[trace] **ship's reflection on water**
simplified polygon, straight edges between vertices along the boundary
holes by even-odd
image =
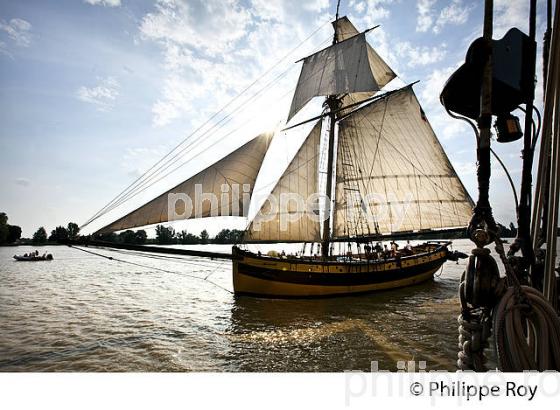
[[[397,371],[399,361],[426,362],[426,369],[455,369],[459,304],[456,296],[458,283],[465,264],[447,263],[441,275],[433,281],[411,287],[364,295],[323,299],[279,300],[238,297],[206,282],[194,279],[187,275],[206,276],[220,286],[231,289],[231,264],[223,261],[140,260],[134,255],[118,255],[123,259],[129,258],[167,271],[136,267],[81,254],[77,251],[61,247],[48,247],[55,256],[54,262],[18,263],[11,261],[10,249],[0,248],[0,371],[319,371],[370,370],[373,360],[381,370]],[[455,241],[454,249],[470,252],[469,241]]]
[[[231,326],[227,329],[228,339],[239,360],[239,370],[255,371],[261,369],[269,371],[321,371],[370,370],[373,361],[377,361],[379,369],[396,371],[398,362],[414,360],[425,360],[428,368],[441,369],[453,369],[456,341],[454,321],[458,307],[455,298],[444,298],[446,284],[439,282],[430,282],[413,287],[381,293],[347,297],[303,300],[272,300],[237,297],[232,307]],[[451,346],[446,346],[442,341],[448,342],[452,340]]]

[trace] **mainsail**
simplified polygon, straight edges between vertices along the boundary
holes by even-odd
[[[272,191],[268,199],[263,205],[251,223],[244,238],[246,242],[266,242],[270,241],[287,242],[313,242],[320,240],[320,223],[318,211],[318,202],[311,201],[318,190],[318,174],[319,152],[321,133],[321,122],[319,121],[313,128]]]
[[[354,112],[340,121],[336,175],[336,197],[334,215],[333,238],[341,238],[440,228],[463,227],[468,225],[473,205],[472,201],[457,175],[426,118],[412,89],[410,85],[384,97]]]
[[[112,232],[142,226],[160,223],[178,219],[201,218],[215,216],[246,216],[249,204],[243,200],[244,195],[252,194],[254,184],[271,140],[273,133],[263,133],[242,146],[219,161],[137,209],[114,222],[97,231],[97,233]],[[176,199],[172,204],[176,213],[169,214],[170,200],[170,194]],[[193,206],[189,214],[185,201],[188,197]],[[218,199],[213,203],[208,198],[213,197]],[[225,192],[227,201],[222,200]]]

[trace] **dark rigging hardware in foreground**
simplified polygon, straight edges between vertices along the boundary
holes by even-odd
[[[498,366],[502,371],[545,370],[560,370],[560,321],[556,309],[558,294],[546,299],[541,292],[547,283],[553,282],[552,289],[557,288],[558,280],[551,266],[546,271],[543,260],[536,260],[533,245],[536,241],[531,236],[531,188],[533,155],[541,121],[536,129],[532,116],[534,110],[535,38],[536,0],[531,1],[528,36],[515,28],[510,29],[502,40],[492,41],[493,11],[493,0],[485,0],[484,35],[470,46],[465,63],[448,80],[441,95],[441,102],[454,118],[476,120],[479,196],[469,228],[469,234],[476,247],[469,258],[459,291],[462,309],[459,319],[459,356],[458,365],[461,369],[486,370],[485,348],[492,333]],[[497,117],[495,125],[499,142],[513,142],[523,137],[523,168],[519,203],[517,207],[518,221],[518,234],[507,255],[493,216],[489,199],[491,126],[492,116]],[[495,242],[496,250],[505,269],[506,277],[500,278],[497,263],[486,246]],[[523,132],[517,118],[511,113],[521,104],[525,104],[525,126]],[[557,3],[553,37],[558,38],[559,12]],[[546,92],[558,92],[558,82],[548,81]],[[547,81],[558,76],[558,65],[550,65],[557,71],[548,73]],[[548,258],[555,254],[555,243],[548,243]],[[558,54],[560,50],[545,50],[545,56]],[[560,109],[549,105],[545,109],[545,113]],[[521,256],[515,255],[518,250],[523,251]],[[538,248],[540,255],[545,251]]]

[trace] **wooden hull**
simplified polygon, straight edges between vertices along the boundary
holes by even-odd
[[[362,293],[396,288],[413,285],[430,279],[446,260],[448,252],[446,244],[428,245],[425,252],[397,259],[392,259],[381,261],[325,261],[259,256],[253,253],[233,247],[233,283],[235,293],[265,297],[321,297]]]

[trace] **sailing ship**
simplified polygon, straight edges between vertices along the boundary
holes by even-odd
[[[234,293],[267,297],[316,297],[359,293],[407,286],[431,279],[447,260],[456,257],[449,249],[450,242],[428,242],[399,251],[385,252],[379,249],[379,242],[399,235],[438,232],[443,236],[447,230],[465,228],[470,220],[473,203],[437,138],[414,92],[412,85],[384,92],[383,88],[397,76],[366,40],[367,31],[359,32],[346,16],[333,21],[334,39],[331,45],[303,59],[302,68],[288,116],[288,122],[315,97],[325,97],[324,111],[313,119],[314,125],[271,192],[270,199],[288,195],[316,199],[302,206],[294,200],[281,209],[274,209],[273,200],[267,200],[247,226],[242,243],[232,247],[233,283]],[[187,205],[180,200],[169,206],[170,195],[180,194],[192,199],[201,192],[221,197],[225,190],[233,191],[243,186],[244,199],[213,203],[205,200],[190,218],[247,215],[254,186],[273,134],[263,133],[205,169],[144,205],[97,231],[103,233],[173,221],[176,215],[184,214]],[[310,251],[291,255],[275,252],[264,254],[248,249],[254,243],[290,243],[305,243]],[[312,122],[304,121],[292,127]]]

